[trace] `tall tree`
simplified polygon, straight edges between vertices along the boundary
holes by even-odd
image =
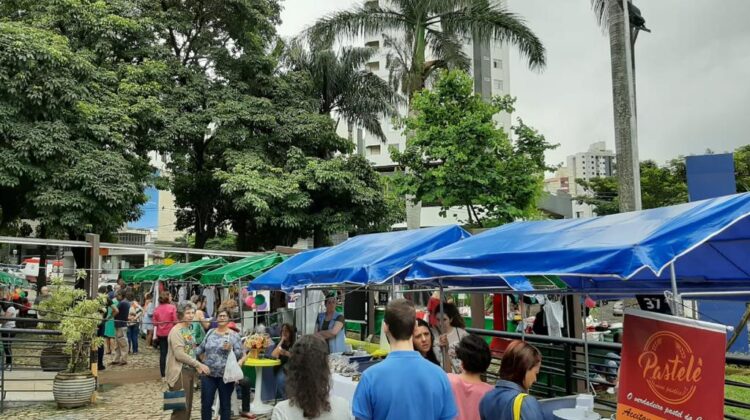
[[[348,126],[349,140],[353,140],[353,126],[360,126],[383,141],[386,139],[381,126],[381,119],[397,116],[397,105],[402,101],[388,83],[373,73],[362,68],[377,53],[377,49],[366,47],[346,47],[338,54],[331,49],[324,46],[312,44],[310,49],[305,48],[301,41],[295,40],[288,47],[283,57],[283,63],[289,70],[307,72],[313,82],[314,92],[319,98],[319,113],[326,115],[333,113],[346,121]]]
[[[161,91],[158,81],[163,66],[152,57],[157,46],[152,37],[153,28],[149,19],[142,19],[137,3],[122,1],[104,3],[91,1],[61,2],[38,2],[26,0],[11,0],[0,3],[0,158],[0,183],[3,226],[21,217],[37,221],[37,237],[81,239],[87,231],[107,235],[139,215],[139,205],[146,201],[142,189],[153,179],[146,152],[154,148],[154,138],[148,134],[160,122],[161,110],[158,99]],[[82,249],[74,249],[77,265],[84,266]],[[38,282],[45,283],[41,269]]]
[[[385,46],[390,49],[387,60],[391,82],[402,90],[409,102],[409,114],[412,110],[411,102],[415,93],[426,87],[430,79],[438,69],[468,69],[470,61],[463,52],[463,39],[471,38],[477,43],[487,43],[492,40],[502,41],[516,46],[532,68],[542,68],[545,63],[545,50],[541,42],[520,17],[494,2],[486,0],[383,0],[379,1],[367,1],[351,9],[337,12],[323,18],[307,31],[307,35],[315,42],[329,45],[336,37],[383,36]],[[411,197],[407,195],[408,209],[407,225],[411,228],[420,226],[420,205]]]
[[[226,169],[223,151],[243,142],[241,133],[229,133],[221,127],[225,109],[235,103],[244,102],[249,106],[262,106],[262,97],[271,89],[276,60],[273,53],[277,41],[275,26],[279,21],[280,6],[276,0],[209,2],[198,0],[144,0],[148,17],[159,24],[157,36],[166,48],[171,83],[163,100],[169,115],[164,129],[159,132],[165,152],[170,154],[171,160],[169,164],[171,189],[175,196],[177,228],[189,230],[195,237],[195,247],[203,248],[209,238],[222,234],[228,229],[233,206],[221,192],[220,184],[214,176],[214,171]]]
[[[473,37],[476,42],[488,42],[493,39],[514,44],[527,59],[531,68],[542,67],[545,63],[545,51],[541,42],[525,24],[521,18],[493,2],[486,0],[384,0],[377,2],[368,1],[349,10],[336,12],[319,20],[307,33],[313,41],[328,44],[338,36],[352,37],[361,36],[379,36],[384,33],[397,32],[405,44],[403,61],[409,68],[400,79],[403,83],[404,91],[410,100],[417,91],[426,87],[426,82],[434,71],[455,64],[465,68],[466,58],[462,51],[464,37]]]
[[[224,126],[228,131],[245,131],[252,143],[241,150],[226,153],[227,169],[216,173],[224,194],[228,195],[237,210],[238,221],[232,223],[241,224],[251,236],[244,238],[238,229],[238,242],[248,249],[260,249],[279,244],[291,244],[300,237],[313,237],[317,247],[325,245],[330,234],[336,232],[360,232],[384,227],[401,220],[398,208],[392,207],[381,178],[363,157],[347,155],[353,150],[351,142],[336,135],[334,122],[328,114],[319,114],[319,96],[309,73],[292,71],[280,77],[261,118],[258,110],[241,103],[227,110]]]
[[[620,211],[638,210],[642,207],[641,192],[641,182],[637,168],[639,160],[638,156],[635,87],[635,63],[633,47],[639,31],[646,30],[645,21],[636,7],[628,0],[591,0],[599,24],[609,31],[615,131],[615,140],[618,168],[617,173]],[[629,6],[624,8],[624,2]]]
[[[407,119],[406,127],[413,135],[403,153],[392,151],[392,158],[407,170],[396,177],[401,193],[413,195],[417,200],[440,203],[444,214],[449,207],[462,206],[467,210],[469,224],[482,227],[486,218],[502,223],[527,216],[534,211],[541,189],[544,172],[549,169],[544,160],[544,151],[557,147],[548,143],[543,136],[520,120],[514,130],[518,139],[513,143],[503,129],[496,126],[492,116],[502,111],[512,112],[512,98],[496,96],[490,104],[474,93],[472,78],[460,70],[440,74],[432,91],[424,90],[416,94],[413,101],[415,115]]]

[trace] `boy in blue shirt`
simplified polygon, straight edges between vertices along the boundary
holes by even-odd
[[[355,392],[353,403],[353,413],[356,418],[362,420],[453,420],[458,413],[449,381],[444,371],[414,351],[412,337],[416,322],[416,313],[412,303],[404,299],[397,299],[388,304],[385,314],[384,330],[391,347],[391,352],[384,361],[366,370]]]

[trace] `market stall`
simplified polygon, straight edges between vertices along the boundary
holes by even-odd
[[[668,294],[675,314],[681,313],[680,292],[691,292],[692,296],[714,294],[745,299],[750,295],[750,261],[746,257],[750,248],[750,193],[729,196],[656,209],[584,219],[525,222],[511,223],[417,258],[406,278],[407,282],[465,287],[488,291],[495,287],[508,287],[522,294],[550,293],[616,297],[640,294]],[[588,353],[586,346],[586,382],[590,381]],[[724,357],[722,351],[713,353],[707,357]]]

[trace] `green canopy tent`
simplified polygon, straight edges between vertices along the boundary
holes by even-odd
[[[174,264],[172,265],[154,265],[145,267],[141,269],[135,274],[131,280],[132,283],[138,283],[146,281],[153,281],[158,280],[160,272],[166,270],[179,264]]]
[[[142,275],[139,279],[138,277],[141,274],[151,272],[167,267],[166,265],[162,264],[158,264],[145,267],[138,269],[124,269],[119,272],[119,277],[127,284],[139,283],[143,281]]]
[[[285,257],[277,253],[271,253],[257,256],[249,257],[243,259],[226,265],[217,269],[205,273],[201,276],[200,283],[203,285],[229,285],[244,278],[252,277],[256,277],[271,268],[277,265],[283,261]]]
[[[0,270],[0,284],[4,284],[11,287],[18,287],[26,289],[31,288],[31,285],[26,279],[14,276],[9,273]]]
[[[188,263],[175,264],[164,269],[158,271],[158,280],[186,280],[197,277],[203,273],[223,266],[227,264],[227,261],[222,258],[215,258],[211,259],[203,259]]]

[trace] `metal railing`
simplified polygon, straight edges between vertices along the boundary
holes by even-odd
[[[622,345],[618,343],[584,341],[580,339],[516,333],[471,328],[467,328],[468,332],[481,336],[523,340],[533,343],[542,353],[543,361],[537,382],[531,389],[532,393],[545,398],[549,398],[573,395],[586,388],[586,376],[588,371],[591,386],[596,394],[595,402],[600,406],[610,408],[614,412],[616,408],[616,394],[606,398],[601,397],[602,393],[606,394],[607,388],[614,388]],[[724,406],[739,409],[742,413],[742,417],[725,413],[725,418],[733,420],[750,419],[750,401],[741,401],[725,398]],[[750,356],[728,355],[726,357],[726,364],[750,369]],[[726,387],[746,389],[750,392],[750,384],[730,380],[725,380]],[[494,354],[490,372],[496,372],[501,360]],[[487,373],[487,379],[491,383],[498,379],[495,374]],[[585,347],[588,347],[589,363],[585,361]]]
[[[61,346],[66,342],[60,338],[61,332],[57,330],[30,328],[0,328],[1,335],[0,344],[0,412],[4,411],[8,392],[20,393],[37,392],[33,384],[36,380],[32,378],[34,372],[53,371],[62,370],[58,368],[43,367],[42,363],[63,366],[70,356],[61,353],[41,355],[43,350]],[[51,324],[60,322],[30,318],[6,318],[0,317],[0,323],[7,320],[34,325],[40,323]],[[12,363],[9,367],[6,363],[5,347],[10,345],[11,353],[10,359]],[[18,372],[26,375],[17,375],[13,372]],[[21,386],[26,382],[31,386]]]

